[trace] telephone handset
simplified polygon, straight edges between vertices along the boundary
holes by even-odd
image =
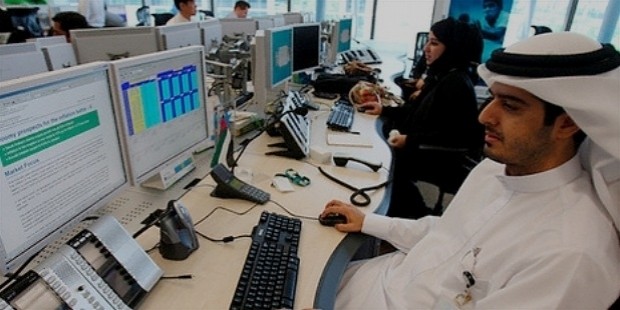
[[[174,260],[182,260],[186,258],[200,246],[196,235],[191,217],[188,211],[179,201],[171,200],[168,204],[167,210],[163,215],[159,223],[160,229],[160,242],[159,251],[163,258]]]
[[[217,185],[215,189],[211,194],[212,196],[222,198],[235,198],[242,199],[261,204],[267,203],[270,199],[270,194],[264,191],[244,182],[236,177],[225,167],[221,163],[212,168],[211,174],[212,178],[216,181]]]

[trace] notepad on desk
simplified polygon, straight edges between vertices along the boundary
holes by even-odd
[[[348,146],[369,147],[373,147],[372,143],[369,138],[359,134],[349,133],[328,133],[327,138],[327,144],[336,146]]]

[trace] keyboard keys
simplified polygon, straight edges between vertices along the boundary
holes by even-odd
[[[349,131],[353,124],[355,111],[353,106],[349,104],[339,103],[332,107],[326,123],[328,128],[334,130],[345,131]]]
[[[257,225],[254,229],[252,236],[253,240],[247,255],[231,304],[230,309],[266,309],[293,308],[295,296],[297,277],[300,261],[297,255],[301,230],[301,220],[277,214],[264,211],[261,216]]]

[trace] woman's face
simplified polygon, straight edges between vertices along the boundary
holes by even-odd
[[[424,47],[425,56],[427,65],[430,65],[438,59],[439,59],[444,52],[446,47],[443,43],[439,41],[432,31],[429,34],[429,39]]]

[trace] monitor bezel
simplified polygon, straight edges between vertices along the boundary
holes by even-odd
[[[176,48],[194,45],[202,45],[203,43],[201,30],[198,22],[191,22],[187,23],[178,24],[157,26],[156,28],[159,47],[159,50],[168,50]],[[183,44],[179,46],[177,42],[182,42]]]
[[[321,23],[302,23],[298,24],[291,25],[293,32],[293,50],[292,55],[293,53],[292,72],[293,74],[315,69],[321,67]],[[295,29],[301,28],[305,28],[307,27],[317,27],[317,38],[318,36],[317,45],[317,53],[316,57],[317,57],[316,65],[308,67],[302,68],[297,68],[296,70],[295,63],[295,56],[299,53],[295,49]]]
[[[117,112],[117,125],[121,130],[121,140],[123,147],[123,153],[127,163],[128,173],[131,185],[136,186],[140,186],[152,177],[158,174],[168,164],[191,154],[202,145],[209,144],[213,136],[213,128],[210,124],[213,111],[208,107],[207,100],[207,91],[205,83],[205,74],[206,70],[204,61],[200,62],[198,67],[201,72],[196,75],[200,78],[200,82],[202,93],[202,104],[205,132],[204,139],[197,141],[185,149],[181,150],[173,155],[160,161],[145,172],[138,173],[135,167],[132,163],[133,159],[131,155],[130,145],[127,136],[128,136],[124,111],[122,107],[123,103],[120,81],[118,79],[121,70],[127,67],[131,67],[159,60],[163,58],[173,58],[177,56],[182,56],[194,53],[200,53],[199,59],[205,59],[204,50],[204,46],[191,46],[132,57],[111,62],[111,77],[114,101],[114,106]]]
[[[5,275],[10,272],[14,272],[18,268],[52,242],[71,231],[77,224],[90,214],[106,206],[106,205],[130,186],[125,159],[119,152],[119,158],[123,172],[124,180],[104,195],[87,207],[62,224],[52,229],[36,242],[31,245],[20,254],[12,258],[7,259],[5,251],[0,238],[0,275]],[[106,71],[108,88],[110,92],[110,103],[112,103],[111,86],[109,82],[110,72],[110,66],[108,62],[94,62],[84,65],[67,68],[62,70],[52,71],[34,75],[24,78],[0,82],[0,92],[4,96],[8,96],[15,92],[21,91],[25,89],[43,87],[47,85],[53,84],[87,75],[99,71]],[[112,125],[116,134],[116,141],[119,151],[122,151],[121,135],[117,127]],[[110,106],[113,119],[116,118],[116,111]]]
[[[79,65],[95,61],[110,61],[109,54],[116,55],[122,55],[133,50],[135,53],[130,53],[128,57],[134,57],[159,51],[159,45],[156,27],[113,27],[109,28],[83,29],[75,29],[70,32],[71,39]],[[104,44],[101,40],[110,41]],[[107,57],[99,57],[104,53]],[[145,41],[137,40],[138,38]]]

